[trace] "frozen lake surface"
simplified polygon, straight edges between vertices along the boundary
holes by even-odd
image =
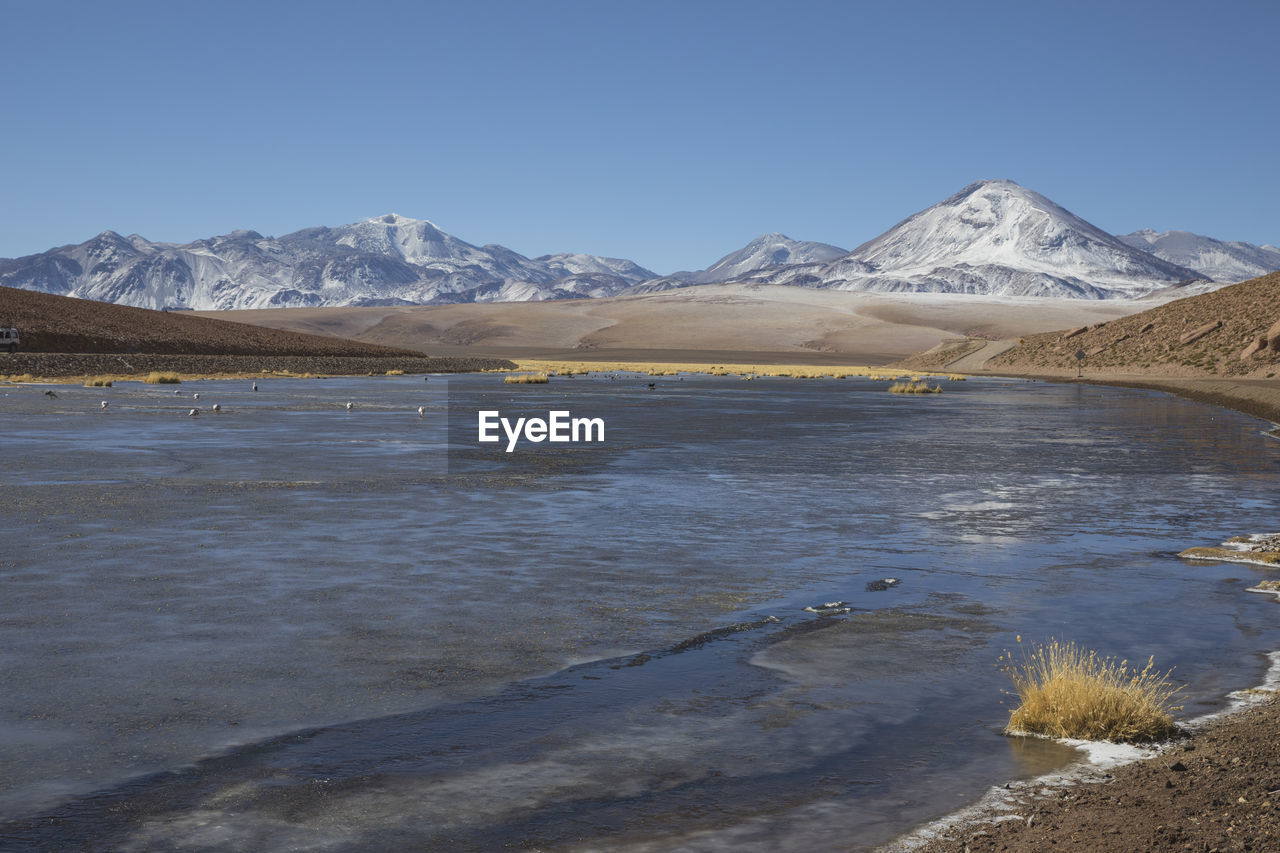
[[[618,375],[509,387],[496,375],[305,380],[234,380],[155,386],[0,388],[1,536],[0,848],[151,850],[378,849],[843,850],[869,847],[975,799],[988,785],[1057,768],[1077,754],[1057,744],[1006,739],[1001,651],[1056,637],[1166,669],[1187,686],[1184,717],[1222,706],[1225,692],[1258,683],[1280,638],[1273,598],[1243,593],[1264,570],[1179,561],[1178,550],[1276,526],[1280,448],[1258,420],[1149,391],[992,380],[947,383],[943,395],[888,395],[885,382]],[[477,410],[543,415],[553,408],[606,420],[601,445],[523,445],[512,454],[474,444]],[[852,612],[821,617],[805,606],[844,600]]]

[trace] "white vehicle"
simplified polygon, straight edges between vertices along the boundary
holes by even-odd
[[[10,353],[16,351],[20,342],[17,328],[10,328],[0,327],[0,351],[6,350]]]

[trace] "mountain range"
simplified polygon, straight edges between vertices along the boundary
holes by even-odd
[[[1184,231],[1167,231],[1158,233],[1148,228],[1117,238],[1129,245],[1155,255],[1170,262],[1194,269],[1216,282],[1233,283],[1255,278],[1280,269],[1280,248],[1270,245],[1259,246],[1244,242],[1226,242]]]
[[[1134,298],[1188,282],[1234,282],[1280,268],[1280,249],[1225,242],[1183,232],[1141,231],[1115,238],[1031,190],[1005,179],[975,182],[953,196],[910,217],[852,252],[824,243],[797,241],[776,233],[761,236],[703,270],[661,277],[629,260],[565,253],[530,258],[498,245],[475,246],[441,230],[430,222],[391,214],[343,226],[310,228],[276,238],[245,230],[186,244],[159,243],[106,231],[88,241],[21,258],[0,260],[0,285],[140,307],[215,310],[242,308],[383,305],[564,299],[650,292],[725,281],[770,283],[839,290],[964,293],[1014,297]]]

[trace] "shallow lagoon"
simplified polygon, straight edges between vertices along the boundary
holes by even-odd
[[[885,394],[886,382],[686,377],[556,378],[547,386],[504,386],[498,376],[286,380],[187,382],[178,389],[125,382],[113,389],[0,389],[5,471],[0,648],[6,675],[0,702],[0,846],[79,840],[114,849],[496,849],[846,849],[872,845],[973,799],[989,784],[1050,769],[1075,755],[1063,746],[1003,739],[1001,651],[1055,635],[1138,661],[1150,655],[1188,685],[1186,716],[1221,706],[1225,692],[1257,683],[1280,636],[1272,598],[1243,593],[1262,570],[1178,561],[1180,548],[1275,525],[1280,448],[1257,420],[1149,391],[974,379],[925,398]],[[556,407],[607,420],[605,444],[502,452],[470,444],[479,408],[541,413]],[[842,599],[851,614],[820,618],[802,608]],[[873,593],[866,583],[887,576],[902,583]],[[58,828],[23,818],[40,812],[60,818]]]

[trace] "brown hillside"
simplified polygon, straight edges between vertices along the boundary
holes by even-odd
[[[135,353],[189,355],[384,357],[421,356],[420,352],[345,339],[300,333],[195,316],[187,312],[165,312],[89,301],[0,286],[0,326],[15,326],[20,332],[22,353]]]
[[[987,370],[1002,371],[1039,372],[1076,371],[1076,352],[1085,352],[1084,370],[1189,377],[1208,376],[1270,378],[1280,373],[1280,273],[1273,274],[1180,300],[1141,313],[1067,331],[1025,336],[1017,347],[987,362]]]

